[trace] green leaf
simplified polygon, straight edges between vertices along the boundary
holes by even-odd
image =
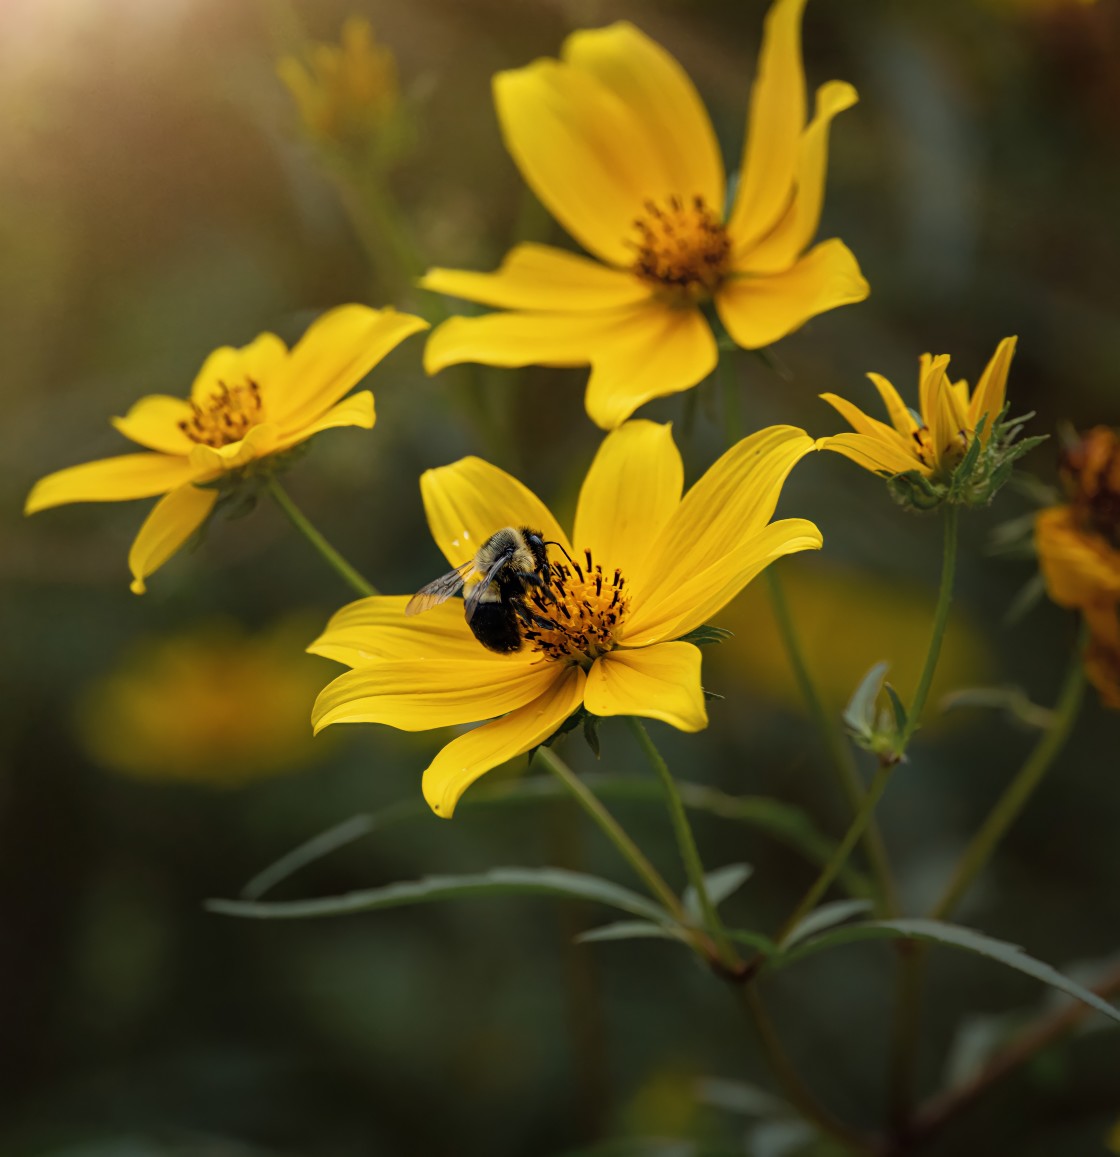
[[[721,643],[733,637],[734,633],[729,630],[712,625],[702,625],[689,632],[678,640],[700,646]]]
[[[874,734],[876,723],[876,704],[889,666],[887,662],[880,661],[872,666],[864,676],[853,693],[843,713],[843,720],[853,732],[868,739]]]
[[[657,923],[673,923],[664,908],[608,880],[558,868],[498,868],[476,875],[428,877],[322,899],[284,902],[255,902],[218,899],[207,901],[206,908],[214,913],[257,919],[292,919],[336,916],[450,899],[506,895],[544,895],[597,902]]]
[[[744,863],[725,865],[705,875],[705,883],[710,900],[716,907],[741,887],[751,875],[753,871],[752,866]],[[694,888],[690,884],[685,890],[682,900],[685,911],[699,923],[702,919],[699,898]]]
[[[793,945],[868,911],[873,906],[869,900],[856,899],[830,902],[822,905],[811,912],[794,927],[785,939],[783,947],[788,951]]]
[[[896,734],[900,735],[904,732],[907,721],[907,711],[893,685],[888,682],[884,685],[892,710]]]
[[[1053,725],[1054,711],[1033,703],[1022,688],[1014,686],[963,688],[945,695],[941,700],[940,709],[946,711],[962,707],[993,708],[1003,710],[1014,720],[1030,727],[1045,730]]]
[[[606,924],[579,934],[574,939],[576,943],[589,943],[650,938],[678,940],[687,943],[687,937],[679,926],[672,926],[641,920],[623,921]]]
[[[697,1078],[695,1085],[696,1099],[703,1104],[749,1117],[776,1117],[789,1115],[792,1111],[787,1103],[758,1086],[741,1081],[712,1077]]]
[[[726,929],[727,935],[733,941],[751,948],[760,953],[769,956],[778,952],[778,948],[775,942],[763,934],[751,930],[733,929]]]
[[[1072,996],[1120,1024],[1120,1011],[1090,991],[1050,966],[1029,956],[1019,946],[992,938],[971,929],[928,919],[915,918],[884,921],[874,921],[834,930],[803,942],[799,948],[771,959],[768,966],[772,968],[781,967],[825,949],[869,939],[915,939],[962,949],[998,962]]]

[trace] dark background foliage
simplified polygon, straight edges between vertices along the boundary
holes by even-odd
[[[431,262],[489,269],[516,237],[559,240],[502,149],[489,98],[489,75],[556,51],[568,30],[628,16],[680,57],[711,107],[727,157],[736,158],[764,4],[704,0],[458,0],[278,6],[198,0],[7,0],[0,8],[0,315],[3,521],[0,702],[0,1153],[83,1157],[551,1156],[618,1137],[618,1153],[669,1152],[637,1138],[694,1138],[710,1153],[740,1153],[743,1119],[694,1103],[698,1076],[767,1081],[732,998],[674,947],[638,943],[572,948],[572,935],[603,915],[546,901],[478,901],[327,922],[259,924],[208,916],[203,899],[234,894],[262,866],[331,824],[418,795],[418,776],[441,739],[360,727],[319,745],[303,768],[241,786],[121,778],[92,756],[80,704],[142,642],[230,619],[258,632],[299,611],[306,640],[349,595],[266,503],[241,522],[215,524],[201,548],[170,563],[141,600],[128,593],[125,556],[144,504],[61,508],[22,522],[21,499],[42,473],[125,449],[106,421],[146,392],[183,393],[207,351],[272,329],[293,340],[316,312],[351,299],[428,309],[422,294],[372,275],[332,184],[314,163],[273,65],[296,27],[326,41],[358,10],[396,52],[420,132],[393,185]],[[1119,421],[1120,5],[1005,0],[811,2],[805,28],[809,81],[852,80],[862,103],[836,123],[823,234],[846,239],[873,286],[869,302],[819,318],[778,347],[788,381],[747,355],[737,358],[745,426],[794,421],[821,435],[839,427],[817,394],[831,389],[871,404],[865,370],[881,370],[913,398],[918,353],[950,351],[955,372],[974,381],[1001,336],[1021,335],[1009,389],[1014,411],[1037,410],[1032,430]],[[377,370],[378,428],[325,434],[293,471],[288,488],[322,529],[385,591],[411,591],[443,565],[425,531],[416,478],[421,470],[478,451],[512,471],[565,512],[598,439],[582,410],[582,371],[485,372],[482,397],[496,418],[478,428],[463,417],[464,373],[424,378],[416,340]],[[874,479],[824,454],[798,468],[782,509],[820,522],[827,550],[789,565],[791,598],[831,701],[838,704],[871,661],[890,659],[905,690],[921,657],[940,551],[936,520],[903,515]],[[1090,702],[1069,748],[958,915],[1067,969],[1119,950],[1117,722]],[[843,831],[845,814],[775,645],[765,600],[752,591],[724,617],[738,637],[706,659],[709,685],[726,695],[704,736],[656,733],[679,776],[800,804],[827,833]],[[465,807],[450,824],[422,812],[323,861],[282,886],[286,896],[323,895],[434,872],[550,862],[627,877],[568,803]],[[997,713],[961,712],[925,727],[880,812],[908,910],[919,912],[1033,739]],[[813,1087],[839,1114],[870,1124],[881,1116],[891,952],[864,944],[804,963],[767,987],[778,1024]],[[1011,1078],[929,1152],[1095,1155],[1120,1111],[1120,1043],[1113,1029],[1066,1043]],[[1074,635],[1069,616],[1043,604],[1013,627],[1002,616],[1034,564],[987,553],[993,527],[1030,509],[1024,497],[1005,491],[993,509],[969,515],[945,681],[1019,683],[1037,702],[1052,702]],[[990,964],[934,953],[920,1079],[930,1093],[965,1040],[1041,1009],[1044,993]],[[698,823],[708,866],[749,859],[756,875],[727,910],[737,925],[773,930],[813,871],[763,833],[715,819]],[[693,479],[723,445],[717,390],[650,406],[649,416],[673,420]],[[681,878],[666,821],[656,807],[618,808],[673,881]],[[623,728],[606,724],[601,770],[641,770]],[[1052,482],[1054,453],[1044,445],[1024,465]],[[293,652],[314,687],[334,669]],[[572,739],[565,752],[584,771],[595,761]]]

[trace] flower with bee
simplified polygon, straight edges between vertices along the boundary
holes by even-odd
[[[511,367],[538,364],[592,367],[586,393],[586,411],[601,428],[614,428],[648,400],[692,388],[711,373],[718,360],[717,340],[703,310],[710,304],[736,345],[753,350],[777,341],[820,313],[866,298],[870,290],[851,251],[836,237],[810,246],[817,231],[823,202],[831,121],[859,99],[852,85],[835,80],[820,86],[810,120],[799,33],[805,0],[776,0],[767,16],[735,195],[725,212],[728,184],[713,125],[691,81],[674,57],[628,22],[574,33],[564,42],[559,60],[544,59],[494,77],[495,104],[505,144],[530,189],[590,257],[545,245],[519,244],[493,274],[433,268],[420,283],[427,288],[505,311],[474,318],[454,317],[436,329],[426,347],[425,364],[430,373],[464,361]]]
[[[707,726],[699,649],[687,639],[776,557],[822,545],[819,529],[804,518],[770,521],[787,474],[814,445],[804,431],[786,426],[770,427],[734,445],[682,496],[683,466],[669,426],[633,420],[606,436],[583,482],[570,537],[539,498],[506,472],[473,456],[422,475],[421,491],[432,536],[454,570],[412,597],[377,596],[354,602],[336,614],[310,650],[352,667],[324,689],[313,708],[315,729],[339,723],[377,722],[412,731],[487,721],[446,744],[423,774],[423,793],[436,814],[449,818],[467,786],[490,769],[548,740],[580,709],[592,716],[634,715],[658,719],[690,733]],[[486,600],[497,604],[518,646],[489,647],[472,624]],[[461,603],[446,596],[465,582],[468,604],[480,582],[486,583],[469,626]]]

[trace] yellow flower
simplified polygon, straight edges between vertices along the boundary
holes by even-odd
[[[219,787],[235,786],[309,762],[315,755],[304,712],[320,680],[316,662],[301,655],[302,624],[282,624],[265,633],[250,637],[234,624],[222,621],[197,624],[186,632],[144,643],[112,672],[89,687],[78,704],[78,732],[95,759],[108,769],[141,779],[187,781]]]
[[[371,26],[364,18],[350,16],[343,25],[339,45],[321,43],[310,46],[307,62],[288,55],[278,62],[277,73],[292,95],[306,129],[312,137],[343,145],[366,144],[393,128],[399,111],[399,96],[395,58],[391,50],[375,42]]]
[[[889,477],[913,471],[930,480],[947,481],[964,456],[983,418],[982,443],[986,443],[1004,406],[1007,375],[1018,338],[1009,337],[1000,342],[971,397],[967,381],[951,382],[948,376],[949,355],[922,355],[920,362],[918,415],[906,406],[891,382],[875,372],[867,375],[878,390],[890,418],[891,426],[870,417],[850,402],[832,393],[821,394],[857,431],[819,440],[818,447],[835,450],[867,469]]]
[[[430,373],[466,360],[502,366],[537,364],[592,367],[586,395],[587,412],[602,428],[614,428],[648,400],[690,388],[707,376],[718,362],[717,342],[700,306],[711,299],[726,330],[739,346],[750,349],[769,345],[821,312],[866,298],[869,289],[850,250],[835,238],[806,251],[817,230],[823,200],[830,122],[858,99],[851,85],[833,80],[817,90],[815,115],[809,122],[799,33],[804,0],[777,0],[767,17],[737,191],[725,217],[727,182],[712,124],[688,76],[666,51],[627,22],[575,33],[564,42],[560,60],[544,59],[494,77],[494,98],[505,143],[529,187],[575,240],[598,260],[544,245],[519,244],[493,274],[433,268],[422,280],[424,287],[512,312],[449,320],[432,333],[424,363]]]
[[[1098,691],[1102,705],[1120,711],[1120,604],[1112,602],[1094,604],[1085,608],[1084,612],[1090,635],[1084,658],[1085,673],[1089,681]]]
[[[524,628],[525,648],[509,655],[490,652],[475,641],[458,602],[446,602],[417,617],[405,617],[406,597],[374,597],[355,602],[337,613],[310,650],[353,667],[322,691],[312,712],[316,730],[341,722],[377,722],[412,731],[491,720],[448,743],[424,772],[423,793],[436,814],[450,817],[463,791],[488,770],[546,741],[581,707],[592,716],[635,715],[659,719],[689,733],[707,726],[698,647],[681,640],[731,600],[763,567],[784,554],[821,546],[817,526],[799,518],[769,523],[788,471],[814,444],[802,430],[771,426],[728,450],[682,498],[683,465],[668,426],[633,420],[605,438],[582,485],[570,540],[545,505],[516,479],[475,457],[423,474],[421,485],[430,530],[451,566],[459,566],[499,528],[529,526],[564,548],[572,563],[553,553],[550,589],[532,608],[550,623]]]
[[[160,394],[140,399],[125,416],[111,421],[123,435],[149,450],[92,462],[55,472],[36,483],[26,501],[25,514],[66,503],[129,500],[164,495],[145,520],[129,553],[133,592],[144,593],[145,579],[166,562],[207,519],[219,497],[221,483],[234,482],[257,460],[287,451],[323,430],[344,426],[374,426],[374,401],[371,391],[343,396],[401,341],[428,326],[422,319],[388,309],[377,311],[356,304],[337,308],[318,319],[290,352],[278,336],[266,332],[243,348],[221,347],[208,357],[194,381],[188,401]]]

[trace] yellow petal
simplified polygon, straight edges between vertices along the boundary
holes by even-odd
[[[635,276],[573,253],[540,244],[524,243],[511,250],[495,273],[480,273],[438,268],[430,270],[420,281],[420,285],[429,290],[500,308],[540,311],[589,312],[631,305],[649,298],[651,290]]]
[[[1001,341],[984,371],[972,397],[968,414],[970,430],[975,430],[982,416],[987,415],[981,440],[986,443],[992,427],[1004,406],[1006,398],[1006,381],[1017,342],[1017,336],[1010,336]]]
[[[284,434],[290,434],[312,424],[365,377],[373,367],[406,338],[429,327],[423,319],[388,308],[376,310],[360,305],[346,305],[330,311],[315,321],[293,349],[268,391],[265,414],[268,420],[277,423]]]
[[[862,467],[876,473],[890,476],[915,470],[927,477],[932,476],[932,470],[916,455],[912,455],[885,439],[858,433],[843,433],[836,436],[818,439],[817,449],[835,451],[855,462]]]
[[[555,733],[566,718],[580,706],[586,677],[580,668],[547,665],[555,679],[538,698],[517,710],[460,736],[444,747],[424,772],[422,786],[425,798],[435,813],[449,819],[464,791],[486,772],[542,743]]]
[[[309,425],[280,438],[270,452],[274,453],[304,441],[325,430],[342,427],[357,427],[370,430],[375,425],[375,410],[373,393],[366,390],[348,396],[331,408],[320,418]]]
[[[340,675],[320,693],[311,712],[315,732],[337,723],[383,723],[401,730],[416,731],[475,722],[514,710],[542,695],[556,676],[555,664],[542,663],[524,655],[498,655],[479,647],[476,659],[388,659],[366,664]]]
[[[130,549],[128,562],[133,578],[130,589],[137,594],[146,593],[145,580],[170,558],[206,520],[219,496],[217,490],[200,488],[188,484],[172,491],[159,501],[148,515]]]
[[[37,482],[26,499],[25,514],[31,514],[46,508],[76,502],[117,501],[150,497],[175,489],[196,477],[199,471],[184,458],[155,453],[138,453],[100,460],[72,467],[50,474]]]
[[[801,137],[793,199],[778,225],[755,245],[743,245],[733,236],[735,267],[754,272],[777,272],[789,268],[807,247],[817,232],[823,201],[827,170],[829,131],[832,118],[858,102],[856,90],[847,82],[833,81],[821,87],[817,92],[815,117]]]
[[[566,536],[547,507],[517,479],[487,462],[472,456],[443,467],[425,471],[420,480],[422,496],[429,527],[436,544],[453,568],[470,559],[495,532],[509,526],[526,527],[541,532],[545,539],[560,542],[570,553],[571,547]]]
[[[564,61],[594,76],[636,114],[637,121],[650,140],[651,150],[661,154],[663,169],[674,183],[666,192],[675,192],[687,198],[699,193],[711,209],[721,216],[725,198],[724,175],[721,155],[711,122],[697,91],[682,67],[667,51],[627,21],[620,21],[606,28],[576,32],[567,38],[562,53]],[[651,189],[649,195],[661,195],[662,191]]]
[[[289,353],[283,341],[274,334],[265,332],[244,347],[219,347],[208,356],[192,384],[190,395],[192,401],[204,409],[226,387],[242,386],[248,381],[256,382],[265,397]]]
[[[784,273],[728,279],[716,292],[715,301],[718,313],[732,338],[743,348],[752,349],[767,345],[794,331],[812,317],[840,306],[864,300],[870,291],[850,250],[837,238],[818,244]]]
[[[629,582],[633,584],[652,541],[679,505],[683,483],[683,465],[669,426],[636,419],[622,425],[604,438],[581,487],[574,524],[573,543],[577,552],[589,549],[605,570],[618,567]]]
[[[921,385],[923,407],[938,465],[954,463],[960,447],[960,436],[965,429],[966,415],[962,412],[958,398],[951,385],[945,372],[948,359],[935,358],[930,373]]]
[[[242,439],[217,448],[201,443],[195,444],[190,453],[189,460],[198,476],[208,478],[215,477],[222,473],[239,469],[251,462],[279,450],[279,431],[276,425],[270,422],[251,427]]]
[[[659,156],[652,151],[646,133],[633,111],[593,76],[552,60],[539,60],[525,68],[496,74],[493,83],[494,99],[505,144],[527,184],[562,226],[586,249],[614,266],[629,266],[634,255],[625,243],[647,197],[660,198],[677,191],[667,183]]]
[[[1063,607],[1084,607],[1101,601],[1114,601],[1120,597],[1120,552],[1112,548],[1102,536],[1084,531],[1077,524],[1072,510],[1068,505],[1044,509],[1037,515],[1035,523],[1035,543],[1041,570],[1050,598]]]
[[[122,434],[138,444],[159,452],[184,457],[188,455],[194,443],[184,432],[179,423],[191,418],[192,412],[189,404],[182,399],[163,395],[153,395],[141,399],[134,404],[123,418],[112,418],[111,423]]]
[[[908,458],[913,456],[916,465],[920,461],[915,453],[916,445],[912,437],[907,437],[894,428],[867,415],[851,402],[835,394],[827,393],[819,396],[834,407],[849,423],[857,433],[882,442],[894,452]]]
[[[949,355],[939,355],[935,357],[924,353],[920,360],[919,399],[919,409],[924,423],[930,430],[932,435],[941,402],[938,395],[950,360]]]
[[[766,18],[756,77],[752,88],[746,138],[742,158],[739,189],[729,222],[729,233],[745,246],[752,243],[771,229],[789,204],[795,177],[799,144],[806,119],[806,90],[801,51],[801,21],[805,0],[775,0]]]
[[[476,640],[465,622],[462,600],[454,599],[434,607],[422,615],[405,616],[405,608],[411,596],[376,596],[355,601],[342,608],[330,619],[325,630],[307,649],[311,653],[325,657],[352,667],[361,667],[383,659],[452,661],[457,660],[476,660],[481,657],[482,645]]]
[[[803,519],[785,519],[768,525],[751,538],[725,554],[678,586],[660,586],[624,626],[622,641],[625,645],[642,645],[680,637],[710,620],[770,563],[787,554],[822,547],[822,535],[814,523]]]
[[[882,375],[870,371],[867,376],[875,386],[887,410],[892,424],[896,431],[908,439],[920,428],[912,412],[905,404],[892,383]]]
[[[470,361],[507,367],[536,364],[562,366],[593,365],[586,396],[587,413],[603,428],[612,428],[626,419],[637,407],[652,398],[687,389],[709,375],[718,360],[717,343],[698,309],[673,309],[651,299],[634,307],[584,314],[500,312],[476,318],[453,318],[437,328],[427,343],[424,359],[425,369],[432,374],[449,365]]]
[[[588,674],[583,703],[591,714],[604,717],[626,715],[658,719],[686,732],[696,732],[707,726],[708,721],[701,682],[701,653],[697,647],[684,642],[666,642],[654,646],[613,651],[596,661]]]

